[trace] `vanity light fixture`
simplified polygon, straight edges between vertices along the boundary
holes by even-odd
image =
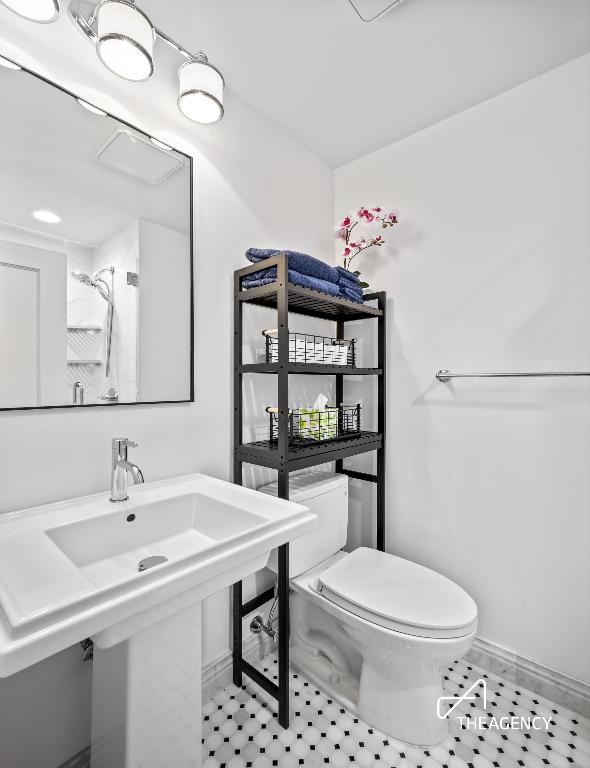
[[[106,116],[107,114],[106,112],[84,100],[80,98],[76,98],[77,102],[85,109],[93,114],[100,116]]]
[[[57,224],[61,222],[61,217],[52,211],[40,209],[32,212],[32,216],[36,219],[42,222],[50,224]]]
[[[102,0],[97,7],[97,30],[96,51],[101,62],[111,71],[122,78],[137,82],[147,80],[152,74],[154,70],[153,52],[155,40],[155,30],[147,16],[135,6],[134,0]]]
[[[100,60],[108,69],[124,79],[138,82],[147,80],[154,72],[154,46],[156,37],[172,48],[185,60],[178,70],[179,84],[178,108],[188,119],[201,124],[211,124],[220,120],[224,112],[223,103],[224,79],[219,70],[210,64],[204,52],[192,53],[160,30],[153,26],[149,19],[137,6],[134,0],[101,0],[96,4],[81,0],[74,0],[70,5],[70,14],[77,27],[95,47]]]
[[[40,23],[50,23],[56,20],[59,14],[60,8],[58,0],[0,0],[0,4],[22,17],[29,20]]]
[[[0,66],[10,70],[17,71],[21,71],[22,67],[8,59],[0,55]]]
[[[224,79],[220,72],[208,62],[206,55],[199,52],[192,61],[188,61],[181,65],[178,72],[180,88],[178,103],[179,110],[189,119],[200,124],[211,124],[219,121],[223,115],[223,101]]]

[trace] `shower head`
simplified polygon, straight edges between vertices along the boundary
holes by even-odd
[[[70,273],[72,277],[84,285],[96,289],[101,296],[107,303],[108,307],[107,314],[106,357],[105,364],[105,376],[110,377],[111,359],[111,349],[113,322],[114,308],[113,291],[114,287],[114,267],[111,266],[98,271],[92,277],[87,273],[80,271],[74,271]],[[102,276],[105,273],[110,273],[111,277],[111,288]]]
[[[88,273],[81,272],[77,271],[73,271],[71,274],[73,278],[77,280],[81,283],[90,287],[96,287],[95,283]]]
[[[101,270],[92,277],[87,273],[79,271],[74,271],[71,273],[72,277],[88,287],[94,288],[98,291],[105,301],[111,303],[110,289],[106,282],[98,276],[108,270],[113,275],[114,267]]]

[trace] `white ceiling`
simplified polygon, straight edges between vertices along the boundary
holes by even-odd
[[[96,153],[121,124],[112,118],[94,115],[84,109],[71,96],[25,72],[16,72],[0,67],[0,91],[2,95],[2,118],[0,122],[0,222],[71,241],[97,246],[141,217],[182,232],[188,232],[190,220],[190,179],[188,161],[180,155],[183,165],[168,178],[154,185],[136,179],[97,161]],[[47,208],[63,218],[60,224],[45,224],[34,219],[30,212]]]
[[[161,0],[139,0],[139,4],[158,25],[189,48],[203,48],[224,73],[229,89],[333,166],[339,166],[481,102],[590,50],[590,2],[586,0],[407,0],[390,13],[370,25],[360,21],[346,0],[176,0],[165,4]]]

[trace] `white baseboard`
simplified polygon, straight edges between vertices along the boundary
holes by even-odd
[[[508,680],[512,683],[526,688],[586,717],[590,717],[590,685],[566,674],[524,657],[480,638],[476,638],[473,645],[466,658],[474,664]]]
[[[232,669],[233,665],[231,649],[223,654],[202,668],[202,697],[203,701],[207,700],[220,690],[232,682]],[[265,657],[275,646],[274,642],[266,635],[249,634],[243,641],[243,658],[251,663]]]
[[[584,682],[541,664],[516,654],[502,647],[477,637],[466,658],[474,664],[514,684],[526,688],[586,717],[590,717],[590,685]],[[232,651],[228,651],[203,668],[202,677],[203,700],[208,699],[232,681]],[[275,646],[267,636],[257,635],[249,635],[243,642],[243,657],[249,661],[259,660],[268,654]]]

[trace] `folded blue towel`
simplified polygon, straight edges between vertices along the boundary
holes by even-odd
[[[341,278],[339,281],[339,286],[345,287],[353,290],[357,290],[361,289],[360,286],[360,281],[356,280],[357,281],[351,281],[346,278]]]
[[[351,285],[351,287],[358,287],[359,283],[359,277],[354,273],[339,266],[334,267],[338,273],[338,280],[339,284]]]
[[[336,268],[333,267],[318,259],[303,253],[286,250],[249,248],[245,256],[253,263],[259,262],[281,253],[287,253],[288,257],[288,266],[290,270],[294,270],[299,274],[317,278],[321,280],[337,284],[339,276]]]
[[[341,297],[348,299],[357,303],[364,303],[363,294],[362,289],[352,289],[342,285],[340,285],[339,288]]]
[[[298,285],[334,296],[340,296],[340,291],[339,286],[331,282],[307,275],[291,269],[288,269],[288,282]],[[261,285],[265,285],[276,282],[277,276],[277,267],[270,267],[270,268],[253,273],[242,281],[242,287],[247,289]]]

